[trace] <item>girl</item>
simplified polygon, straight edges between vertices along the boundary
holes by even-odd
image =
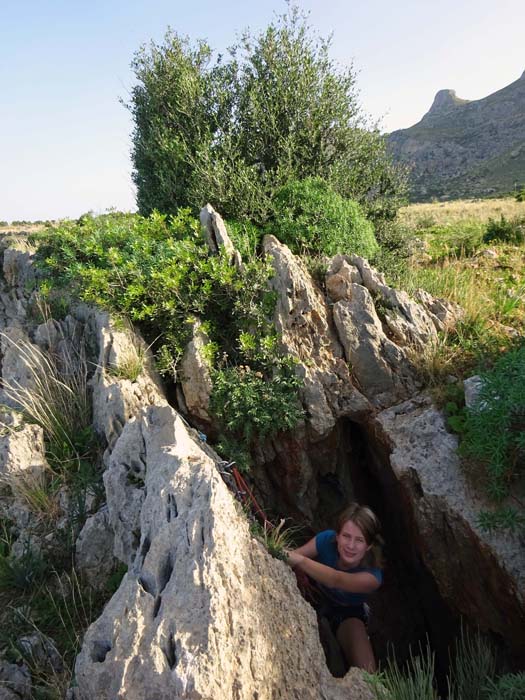
[[[382,564],[380,524],[374,513],[367,507],[353,503],[341,514],[336,531],[332,530],[323,531],[299,548],[288,552],[288,563],[306,574],[316,582],[323,599],[319,611],[321,615],[327,617],[350,666],[357,666],[373,673],[376,669],[376,663],[366,629],[367,609],[365,605],[368,595],[378,589],[382,582]]]

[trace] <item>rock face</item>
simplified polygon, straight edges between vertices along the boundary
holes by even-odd
[[[388,142],[395,159],[413,167],[411,174],[411,188],[413,199],[422,200],[434,197],[475,196],[512,191],[516,184],[525,186],[525,81],[522,77],[510,85],[480,100],[470,101],[459,99],[453,90],[442,90],[438,92],[431,108],[418,124],[406,129],[396,131],[389,135]]]
[[[523,633],[525,626],[525,548],[522,536],[505,533],[488,533],[481,530],[477,522],[478,514],[485,505],[461,471],[457,451],[457,438],[446,430],[444,417],[432,404],[428,397],[417,397],[379,413],[373,424],[376,442],[388,447],[390,468],[399,488],[398,494],[404,505],[402,516],[406,529],[412,532],[411,546],[415,548],[437,585],[442,598],[455,613],[475,622],[481,631],[491,631],[506,640],[516,658],[524,662]],[[389,476],[384,464],[378,478],[386,484]]]
[[[74,671],[78,686],[74,695],[81,700],[125,698],[129,700],[163,700],[167,698],[238,698],[329,699],[373,698],[356,669],[341,680],[334,679],[326,669],[317,634],[314,612],[298,595],[294,578],[287,566],[271,558],[249,534],[247,523],[218,473],[212,454],[201,446],[170,407],[151,407],[127,424],[116,443],[109,471],[131,471],[130,456],[139,452],[144,463],[143,497],[138,509],[136,549],[123,544],[117,549],[130,565],[128,574],[100,617],[88,630]],[[126,505],[115,500],[110,512],[113,522],[118,521]],[[117,482],[107,479],[108,491]]]
[[[87,503],[87,519],[75,546],[76,566],[95,587],[107,577],[118,559],[128,572],[101,615],[87,631],[74,673],[78,686],[70,691],[71,700],[163,700],[168,698],[371,699],[371,691],[355,668],[340,679],[332,678],[324,661],[314,612],[300,596],[292,573],[250,536],[247,520],[219,474],[222,464],[205,441],[169,405],[143,345],[128,330],[117,328],[106,315],[79,305],[64,321],[31,322],[26,281],[31,279],[31,252],[19,244],[14,253],[4,252],[4,277],[0,282],[3,374],[30,388],[31,382],[14,344],[22,340],[64,359],[80,342],[88,359],[94,425],[103,450],[105,506]],[[454,629],[439,637],[439,628],[463,615],[467,622],[496,637],[507,659],[523,666],[525,556],[523,540],[485,535],[476,524],[481,503],[459,469],[455,438],[446,431],[443,417],[421,391],[413,361],[458,319],[461,310],[420,290],[413,298],[393,288],[363,258],[340,255],[328,262],[324,284],[317,284],[290,250],[271,235],[263,243],[275,270],[271,284],[278,298],[274,319],[284,351],[297,358],[304,420],[299,427],[254,447],[251,481],[264,503],[314,529],[330,527],[332,513],[353,498],[370,503],[383,520],[389,559],[383,597],[378,599],[370,635],[380,657],[388,641],[398,648],[430,637],[443,660]],[[46,472],[41,430],[25,423],[12,409],[4,409],[0,447],[0,472],[10,477]],[[204,362],[206,338],[197,329],[184,357],[179,386],[180,408],[193,425],[214,427],[208,409],[211,381]],[[15,556],[35,520],[12,493],[10,506],[0,491],[0,514],[16,522]],[[203,220],[218,251],[225,246],[234,264],[243,264],[227,244],[225,225],[210,207]],[[30,696],[15,670],[0,665],[0,679],[9,678],[3,691],[6,698]],[[70,498],[64,488],[58,505],[65,514]],[[137,373],[129,367],[134,352],[142,359]]]

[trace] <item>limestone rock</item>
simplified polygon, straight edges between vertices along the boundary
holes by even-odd
[[[358,269],[363,280],[363,284],[381,303],[385,308],[385,322],[395,341],[403,345],[410,345],[421,348],[437,338],[436,322],[433,314],[428,312],[425,307],[410,298],[407,292],[396,290],[385,283],[384,276],[373,269],[365,259],[353,255],[350,260]]]
[[[5,427],[0,435],[0,478],[7,477],[14,477],[25,472],[36,478],[49,468],[45,455],[45,447],[42,427],[32,424],[23,424],[15,422],[14,424],[4,423],[9,419],[4,412],[0,418]]]
[[[25,664],[20,666],[16,664],[12,664],[1,658],[0,659],[0,700],[30,700],[31,696],[31,677],[28,669]]]
[[[30,288],[34,281],[34,272],[32,264],[33,256],[33,250],[21,236],[0,236],[0,254],[2,258],[0,280],[0,328],[4,328],[15,320],[18,324],[26,318],[28,301],[31,294]]]
[[[28,353],[31,354],[33,346],[25,330],[19,324],[11,324],[2,332],[0,344],[1,354],[1,372],[4,384],[0,390],[0,403],[16,409],[21,409],[20,404],[16,397],[17,389],[30,390],[35,386],[35,379],[28,360]]]
[[[180,418],[168,407],[151,407],[126,426],[114,449],[112,459],[119,453],[124,460],[135,451],[144,452],[144,494],[136,531],[140,542],[127,575],[97,621],[87,630],[75,670],[77,700],[161,700],[178,697],[209,699],[228,698],[343,700],[374,697],[356,668],[343,679],[334,679],[325,666],[313,611],[298,593],[294,576],[286,565],[270,557],[258,542],[250,537],[247,523],[216,469],[211,452],[192,438]]]
[[[352,384],[348,368],[343,356],[343,350],[334,330],[330,312],[321,292],[317,288],[302,262],[292,254],[288,247],[282,244],[273,236],[266,235],[263,242],[264,252],[271,256],[275,274],[270,284],[278,296],[274,319],[285,352],[299,360],[298,371],[304,382],[301,399],[306,412],[307,423],[314,440],[327,436],[341,416],[363,417],[371,408],[364,396]]]
[[[465,404],[467,408],[472,408],[477,402],[481,389],[483,385],[483,381],[480,376],[476,375],[465,379],[463,383],[465,395]]]
[[[62,658],[53,640],[39,632],[34,633],[20,637],[17,641],[17,645],[23,653],[24,657],[30,661],[33,665],[42,667],[46,666],[56,673],[63,671],[63,663]]]
[[[75,562],[77,570],[84,575],[89,584],[96,590],[103,590],[105,587],[114,567],[115,560],[113,556],[113,550],[114,540],[113,531],[110,524],[108,510],[104,508],[88,518],[85,523],[77,539],[75,547]]]
[[[336,326],[354,377],[365,396],[379,405],[390,405],[401,398],[405,398],[415,390],[414,370],[404,354],[384,333],[380,319],[377,315],[371,294],[365,287],[354,283],[351,288],[351,299],[338,301],[332,309]]]
[[[226,227],[222,218],[213,208],[210,204],[208,204],[200,210],[200,220],[206,243],[211,253],[218,254],[222,249],[229,255],[237,268],[242,267],[242,261],[240,255],[236,250],[227,232]]]
[[[136,343],[144,342],[139,338],[135,339],[130,331],[118,330],[111,323],[107,314],[96,312],[91,322],[95,329],[99,354],[96,371],[91,381],[93,392],[93,424],[97,432],[106,438],[110,450],[126,422],[139,412],[143,406],[156,404],[161,405],[166,403],[160,381],[154,370],[151,358],[144,346],[137,348]],[[127,378],[125,368],[131,360],[143,362],[137,378]]]
[[[190,416],[206,423],[210,422],[209,407],[210,397],[212,390],[212,383],[209,364],[204,355],[203,349],[209,343],[209,339],[198,323],[193,326],[192,340],[187,345],[182,358],[179,377],[184,398],[184,406]]]
[[[390,451],[390,465],[401,490],[400,497],[405,506],[403,515],[407,520],[414,539],[413,544],[433,577],[441,595],[451,609],[482,630],[497,634],[507,641],[512,652],[523,659],[523,631],[525,623],[525,542],[518,534],[484,532],[479,527],[477,517],[484,504],[461,471],[457,451],[457,438],[446,430],[444,416],[432,406],[430,399],[421,396],[381,412],[376,419],[376,425]]]

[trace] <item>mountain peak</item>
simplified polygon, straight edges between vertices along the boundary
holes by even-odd
[[[426,116],[432,114],[448,112],[448,111],[457,107],[468,103],[470,101],[459,98],[456,94],[455,90],[449,89],[442,89],[437,92],[430,109]]]

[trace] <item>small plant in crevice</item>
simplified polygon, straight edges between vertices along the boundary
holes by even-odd
[[[523,700],[525,697],[525,673],[510,673],[502,676],[496,679],[489,679],[486,688],[486,696],[487,700]]]
[[[107,369],[109,375],[118,379],[128,380],[135,383],[142,372],[143,372],[147,358],[147,354],[148,348],[135,339],[130,336],[129,345],[124,353],[121,353],[118,363],[109,366]]]
[[[462,626],[453,652],[449,654],[450,661],[448,681],[449,700],[485,700],[487,679],[491,679],[495,675],[496,667],[495,657],[492,649],[479,633],[470,633]]]
[[[421,651],[417,656],[411,651],[406,667],[402,669],[395,660],[389,658],[385,667],[380,673],[366,675],[367,680],[371,686],[377,700],[438,700],[438,696],[434,681],[434,655],[427,646],[426,651]]]
[[[0,554],[0,592],[4,593],[7,591],[16,592],[17,595],[31,590],[43,583],[49,572],[49,568],[48,564],[42,556],[31,546],[31,541],[25,543],[24,548],[21,554],[17,556],[11,551]]]
[[[250,530],[252,535],[261,541],[271,556],[284,561],[287,557],[286,550],[293,549],[296,545],[297,536],[301,528],[298,526],[291,526],[285,527],[286,520],[283,517],[276,526],[267,521],[263,524],[255,520],[250,523]]]
[[[494,679],[496,670],[495,657],[492,649],[479,632],[470,633],[462,626],[459,636],[449,652],[449,671],[447,675],[448,700],[496,700],[499,696],[491,694],[490,688],[496,688],[499,682]],[[376,700],[439,700],[434,677],[434,655],[427,641],[427,646],[416,655],[411,650],[408,661],[401,667],[392,657],[388,659],[385,667],[377,674],[367,674],[366,678],[374,693]],[[511,683],[519,687],[520,679],[512,679]]]

